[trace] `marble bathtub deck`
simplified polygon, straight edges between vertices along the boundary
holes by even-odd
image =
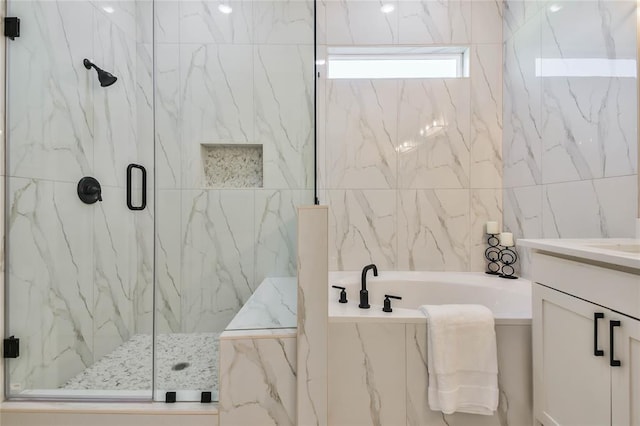
[[[163,390],[185,390],[212,391],[212,396],[217,400],[218,372],[219,333],[174,333],[157,335],[157,366],[156,388]],[[149,390],[152,386],[152,335],[140,334],[131,337],[128,341],[64,384],[61,388],[76,390],[83,389],[116,390]],[[172,369],[177,363],[189,363],[186,368],[179,370]]]

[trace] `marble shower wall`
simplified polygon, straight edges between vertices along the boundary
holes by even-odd
[[[156,245],[157,307],[158,331],[166,332],[222,331],[266,276],[296,276],[296,206],[313,203],[313,0],[270,1],[230,0],[231,14],[223,14],[218,9],[219,1],[160,1],[155,3],[155,22],[141,22],[138,31],[139,60],[146,63],[152,48],[151,28],[155,27],[156,91],[156,146],[157,208]],[[202,144],[263,145],[263,186],[259,188],[210,188],[204,173]],[[152,317],[150,310],[144,309],[140,322],[150,322]],[[139,8],[151,8],[150,2],[139,2]]]
[[[21,357],[8,363],[12,390],[55,388],[142,330],[136,324],[136,290],[145,278],[150,283],[152,233],[141,233],[139,222],[152,221],[150,209],[137,217],[125,206],[125,172],[127,164],[134,162],[150,165],[152,151],[138,139],[136,80],[136,42],[135,7],[133,2],[21,1],[9,3],[9,13],[22,19],[21,37],[9,43],[8,125],[9,129],[8,206],[8,230],[9,305],[8,330],[21,339]],[[82,203],[76,193],[77,181],[84,176],[95,176],[101,183],[104,202],[89,206]],[[100,88],[95,72],[83,68],[82,58],[88,58],[118,77],[117,83],[109,88]],[[102,8],[108,4],[116,10],[111,15]]]
[[[540,77],[549,70],[544,64],[536,74],[536,58],[579,58],[636,59],[636,1],[575,1],[560,2],[506,1],[504,12],[504,126],[503,151],[504,173],[504,225],[519,238],[630,237],[634,235],[637,200],[637,79],[626,77]],[[522,270],[526,275],[529,261],[527,253],[523,253]]]
[[[468,46],[470,50],[470,77],[457,79],[327,80],[323,69],[318,84],[318,109],[320,201],[330,206],[329,232],[330,270],[354,270],[374,261],[381,269],[483,271],[484,222],[502,218],[502,1],[392,1],[394,11],[384,15],[379,1],[318,1],[318,38],[320,57],[326,52],[326,46],[411,45]],[[445,124],[439,129],[424,136],[419,131],[434,121]],[[418,146],[410,151],[402,150],[405,141],[412,141]]]

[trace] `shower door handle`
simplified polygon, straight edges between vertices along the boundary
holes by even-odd
[[[128,165],[127,169],[126,186],[127,184],[126,193],[127,201],[127,205],[130,210],[138,211],[146,209],[146,186],[147,178],[146,173],[146,169],[141,165],[135,164],[133,163]],[[142,174],[142,195],[141,202],[140,206],[134,206],[132,203],[132,173],[133,169],[139,169]]]

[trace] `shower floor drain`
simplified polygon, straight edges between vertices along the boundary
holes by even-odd
[[[182,362],[175,364],[172,366],[172,370],[175,371],[179,371],[183,370],[189,366],[190,364],[187,362]]]

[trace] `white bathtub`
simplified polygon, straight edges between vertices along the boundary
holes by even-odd
[[[370,309],[358,309],[361,272],[338,272],[329,274],[328,375],[328,388],[329,424],[342,425],[364,425],[377,423],[393,425],[426,426],[452,424],[460,426],[524,426],[533,424],[531,338],[531,283],[525,279],[507,280],[481,273],[431,272],[389,272],[379,269],[379,276],[374,278],[370,271],[367,277]],[[483,304],[494,312],[498,359],[500,400],[497,412],[491,416],[477,416],[466,414],[443,415],[429,409],[427,398],[428,391],[427,368],[427,319],[418,309],[423,304]],[[401,296],[403,300],[392,300],[393,313],[386,313],[381,310],[385,294]],[[338,304],[339,292],[330,285],[347,287],[348,303]]]
[[[489,308],[494,314],[496,324],[531,324],[531,282],[525,279],[509,280],[481,273],[437,272],[403,272],[378,270],[379,276],[375,278],[370,270],[367,276],[367,287],[369,294],[370,309],[358,309],[361,281],[361,272],[331,272],[329,276],[329,322],[365,322],[369,321],[413,323],[425,322],[425,316],[417,309],[423,304],[480,304]],[[382,308],[385,294],[400,296],[402,300],[391,300],[393,312],[389,313],[383,312]],[[339,290],[332,288],[332,284],[347,288],[348,303],[344,304],[338,303]]]

